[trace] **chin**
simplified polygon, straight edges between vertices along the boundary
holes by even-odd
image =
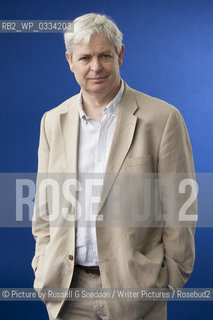
[[[106,84],[97,84],[93,86],[90,86],[88,89],[91,91],[98,92],[99,91],[103,91],[108,89],[108,85],[107,87]]]

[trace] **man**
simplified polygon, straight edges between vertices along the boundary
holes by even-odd
[[[66,58],[73,73],[81,89],[80,94],[72,97],[57,107],[45,113],[42,119],[38,158],[38,174],[47,173],[51,186],[58,180],[60,198],[46,189],[42,189],[43,203],[35,206],[33,226],[33,232],[36,242],[36,250],[32,265],[35,272],[34,288],[38,289],[53,288],[59,289],[78,288],[136,289],[147,288],[180,288],[186,283],[193,269],[194,259],[194,223],[178,226],[179,217],[196,217],[196,201],[191,202],[186,215],[182,210],[190,194],[190,187],[185,194],[181,182],[194,177],[194,168],[191,148],[185,124],[178,110],[165,102],[131,89],[120,77],[119,69],[122,63],[124,51],[122,40],[122,34],[114,23],[104,15],[94,14],[86,14],[74,20],[74,32],[65,32]],[[142,301],[138,299],[81,300],[69,301],[62,297],[55,301],[45,301],[50,319],[64,320],[73,319],[124,319],[128,320],[145,319],[167,319],[166,301]],[[96,173],[104,175],[103,185],[96,194],[96,200],[100,195],[100,201],[98,206],[89,190],[85,175],[95,175]],[[92,225],[85,223],[85,215],[96,217]],[[51,215],[54,207],[58,208],[58,217],[54,222]],[[157,188],[153,187],[156,175],[158,179]],[[148,194],[146,187],[150,182],[151,188]],[[158,219],[162,212],[165,219]],[[177,185],[182,188],[178,194]],[[120,198],[116,199],[119,188]],[[172,174],[172,179],[168,179],[168,175]],[[147,201],[149,195],[152,202]]]

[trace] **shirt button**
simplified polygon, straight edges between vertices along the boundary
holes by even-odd
[[[71,261],[75,259],[74,258],[73,255],[68,255],[68,257]]]

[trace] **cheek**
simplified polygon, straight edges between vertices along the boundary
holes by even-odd
[[[82,79],[83,78],[88,74],[89,70],[89,68],[84,66],[80,68],[79,71],[79,75]]]
[[[75,77],[77,81],[78,82],[82,82],[83,76],[80,72],[74,72]]]
[[[107,65],[106,69],[112,74],[117,74],[118,73],[118,69],[119,69],[116,63],[111,64]]]

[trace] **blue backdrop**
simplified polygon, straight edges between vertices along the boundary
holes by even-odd
[[[213,82],[213,1],[209,0],[135,0],[69,1],[65,0],[57,1],[50,0],[40,1],[9,0],[0,2],[0,19],[63,19],[73,20],[76,16],[90,12],[104,13],[112,17],[124,34],[125,53],[121,74],[123,79],[131,86],[138,90],[167,101],[177,107],[184,117],[189,133],[193,149],[196,172],[213,172],[213,111],[212,104]],[[0,172],[35,172],[37,168],[37,154],[40,120],[43,113],[52,108],[79,91],[79,88],[70,72],[65,59],[63,39],[62,34],[25,34],[0,34],[1,49],[0,54],[0,63],[1,85],[0,89],[1,101],[0,115],[1,121],[0,134],[1,139]],[[0,233],[1,262],[0,267],[0,287],[32,287],[33,273],[30,265],[34,252],[34,241],[29,228],[1,228]],[[211,228],[203,228],[196,231],[196,261],[194,271],[187,285],[189,287],[213,288],[213,256],[211,246],[213,242],[213,232]],[[0,319],[43,320],[48,319],[43,302],[0,302]],[[168,319],[213,319],[213,304],[209,302],[186,302],[169,302]],[[210,215],[213,208],[208,208]],[[9,193],[7,201],[11,201]]]

